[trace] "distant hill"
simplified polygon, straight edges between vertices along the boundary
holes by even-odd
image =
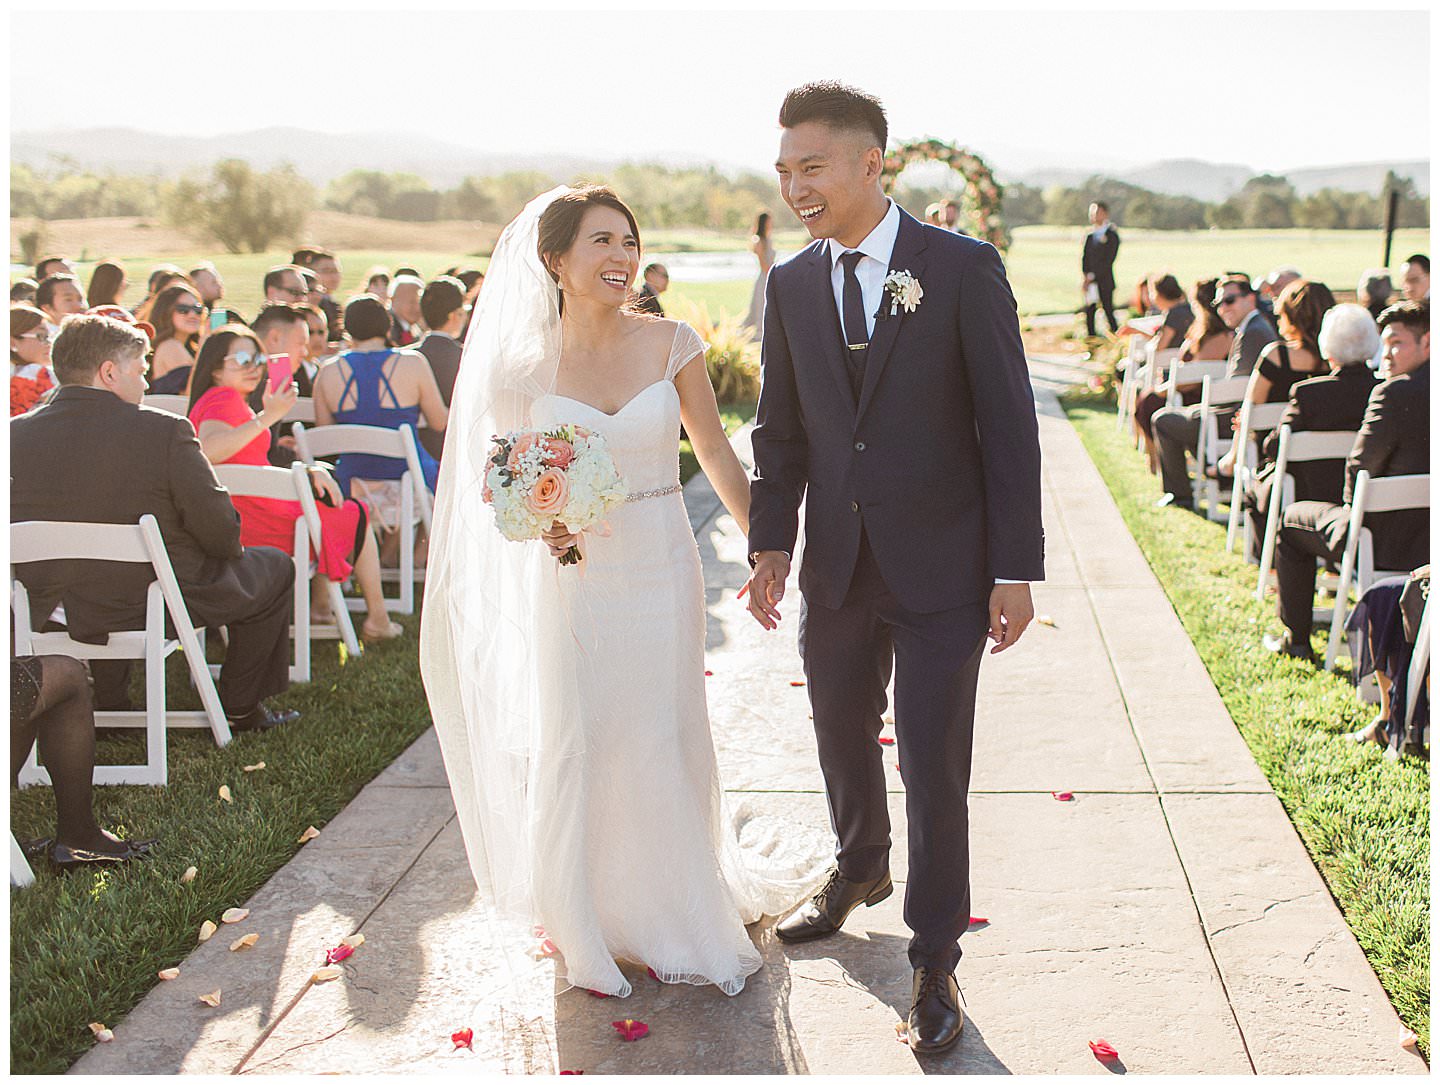
[[[1055,184],[1072,188],[1098,173],[1157,192],[1187,196],[1207,202],[1220,202],[1240,189],[1248,179],[1261,171],[1242,164],[1221,164],[1193,159],[1175,159],[1127,169],[1108,171],[1069,169],[1045,169],[1019,175],[1013,179],[1042,189]],[[1394,170],[1399,176],[1412,178],[1421,196],[1429,195],[1429,161],[1399,161],[1268,171],[1286,176],[1301,196],[1329,187],[1349,191],[1378,193],[1388,170]]]
[[[58,156],[93,170],[172,176],[209,165],[222,157],[239,157],[264,170],[290,161],[307,178],[320,185],[354,168],[415,173],[436,186],[450,187],[467,175],[486,175],[518,170],[539,170],[561,179],[606,170],[618,161],[555,154],[523,154],[477,151],[420,135],[378,132],[338,135],[288,127],[275,127],[214,137],[185,137],[121,128],[16,132],[11,136],[11,161],[41,169],[53,166]],[[1243,164],[1220,164],[1191,159],[1175,159],[1129,168],[1046,166],[1015,172],[1000,169],[1001,178],[1040,187],[1077,185],[1098,172],[1156,191],[1218,202],[1240,188],[1257,170]],[[1377,192],[1387,169],[1412,178],[1423,196],[1429,193],[1429,161],[1406,161],[1297,169],[1284,172],[1302,195],[1326,187]],[[1041,161],[1040,152],[1009,152],[1010,161]],[[706,164],[690,156],[663,156],[672,164],[689,166]]]

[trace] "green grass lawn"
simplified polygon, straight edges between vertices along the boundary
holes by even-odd
[[[1152,507],[1162,490],[1132,445],[1114,432],[1114,409],[1075,398],[1066,404],[1068,414],[1207,668],[1231,716],[1291,818],[1356,937],[1405,1024],[1419,1035],[1421,1052],[1429,1055],[1429,763],[1407,758],[1392,764],[1372,745],[1361,748],[1341,736],[1370,722],[1377,709],[1360,703],[1347,677],[1267,653],[1260,645],[1261,633],[1281,630],[1273,605],[1253,598],[1254,567],[1223,551],[1225,526],[1179,510]],[[1319,629],[1313,640],[1318,655],[1323,659],[1327,630]]]
[[[300,849],[297,839],[309,824],[321,828],[430,724],[417,661],[417,617],[401,618],[409,635],[375,647],[341,667],[337,642],[317,643],[312,682],[293,688],[275,703],[302,710],[303,719],[270,732],[237,735],[226,749],[216,749],[207,731],[171,731],[168,787],[162,788],[112,786],[95,788],[94,805],[99,822],[131,838],[152,836],[161,839],[152,858],[99,872],[57,873],[45,859],[35,863],[36,884],[11,893],[11,1073],[61,1073],[94,1043],[86,1023],[98,1020],[114,1028],[155,983],[157,970],[176,965],[194,948],[201,923],[246,900]],[[53,804],[48,787],[11,793],[12,832],[21,839],[54,833]],[[143,740],[137,731],[101,731],[99,760],[115,763],[144,757]],[[175,708],[199,707],[186,683],[183,662],[172,656],[170,696]],[[200,871],[193,883],[180,884],[180,876],[192,864]],[[222,783],[234,793],[231,805],[217,798]],[[266,768],[246,774],[241,767],[264,760]]]

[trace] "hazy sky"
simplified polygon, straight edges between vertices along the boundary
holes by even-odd
[[[675,154],[768,171],[775,151],[777,107],[787,88],[813,78],[842,78],[882,97],[896,138],[929,135],[965,143],[1021,171],[1040,163],[1086,167],[1188,157],[1273,169],[1428,156],[1430,16],[1422,11],[1017,12],[729,11],[451,12],[368,10],[217,12],[192,4],[162,12],[15,13],[11,19],[11,128],[123,126],[205,135],[285,124],[331,131],[410,131],[485,150],[646,159]]]

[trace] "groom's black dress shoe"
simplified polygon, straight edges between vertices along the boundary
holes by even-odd
[[[920,967],[914,973],[912,1003],[908,1018],[908,1042],[911,1049],[919,1053],[938,1053],[948,1050],[960,1037],[964,1019],[958,1003],[958,987],[953,974],[942,969]]]
[[[842,878],[837,869],[831,871],[829,879],[819,892],[809,901],[775,927],[777,937],[786,942],[800,942],[824,937],[837,931],[851,912],[861,904],[872,906],[888,898],[893,893],[893,884],[888,871],[874,881],[858,882]]]

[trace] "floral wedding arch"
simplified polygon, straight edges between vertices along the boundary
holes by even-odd
[[[996,181],[990,168],[979,155],[968,149],[934,139],[925,139],[905,143],[887,153],[882,177],[885,190],[889,194],[901,172],[909,165],[930,161],[942,162],[963,176],[967,185],[961,202],[962,224],[970,234],[992,244],[1003,253],[1008,249],[1010,235],[1004,224],[1001,212],[1004,187]]]

